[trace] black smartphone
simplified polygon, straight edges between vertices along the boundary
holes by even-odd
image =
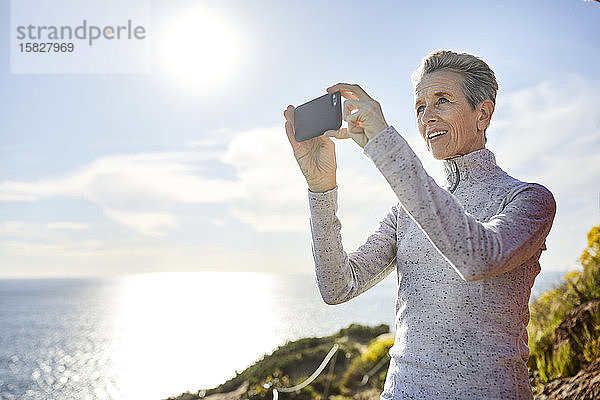
[[[338,91],[314,99],[295,108],[294,115],[294,129],[296,141],[301,142],[322,135],[328,130],[336,130],[340,128],[342,123],[341,93]]]

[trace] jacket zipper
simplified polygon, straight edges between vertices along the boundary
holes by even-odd
[[[452,187],[448,190],[452,193],[455,191],[460,181],[460,173],[457,164],[455,160],[449,160],[451,163],[451,168],[454,176],[453,177],[453,182]],[[454,182],[454,178],[456,178],[455,180]]]

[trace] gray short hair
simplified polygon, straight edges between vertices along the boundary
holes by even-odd
[[[411,78],[414,86],[417,86],[425,74],[431,73],[440,70],[450,70],[463,74],[462,90],[470,106],[474,110],[478,104],[485,100],[491,100],[495,105],[498,86],[494,73],[491,69],[483,60],[473,55],[466,53],[458,53],[447,50],[441,50],[429,54],[423,58],[420,67],[413,73]],[[487,141],[487,139],[484,131],[484,141]]]

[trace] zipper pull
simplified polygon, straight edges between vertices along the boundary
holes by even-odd
[[[460,173],[457,164],[455,160],[450,160],[451,162],[453,175],[453,182],[452,187],[448,190],[452,193],[455,191],[460,181]]]

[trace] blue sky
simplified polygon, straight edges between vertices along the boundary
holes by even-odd
[[[92,276],[161,271],[223,271],[312,272],[306,187],[285,137],[282,112],[288,104],[300,104],[325,92],[325,88],[337,82],[356,82],[383,105],[384,116],[409,142],[433,177],[440,179],[440,164],[429,156],[416,131],[410,75],[425,54],[438,49],[451,49],[481,56],[495,71],[500,88],[486,146],[494,152],[500,166],[518,179],[542,183],[554,193],[559,209],[541,261],[543,271],[571,269],[585,246],[587,230],[600,222],[600,114],[596,98],[600,88],[600,41],[596,30],[600,19],[600,2],[579,0],[476,2],[458,1],[398,2],[314,1],[152,1],[149,37],[152,52],[150,74],[12,74],[10,66],[10,0],[0,0],[0,249],[0,277]],[[337,141],[338,179],[343,240],[347,251],[353,251],[375,227],[394,200],[394,194],[374,166],[353,142]]]

